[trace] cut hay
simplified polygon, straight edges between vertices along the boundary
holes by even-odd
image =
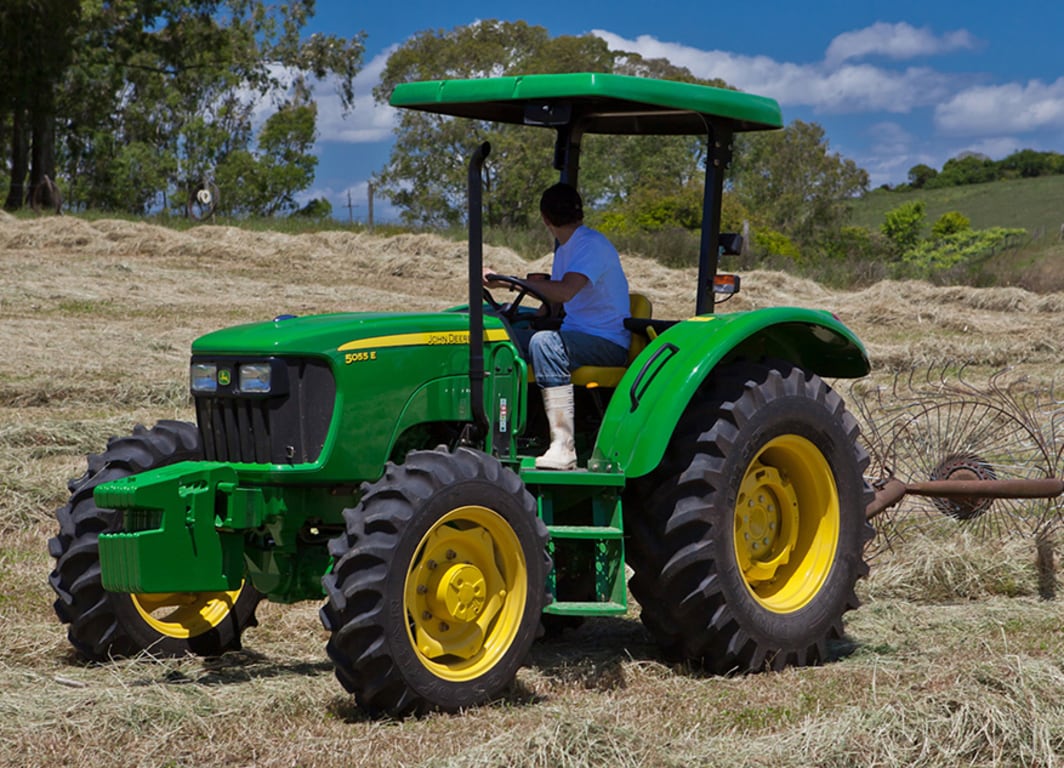
[[[730,678],[667,663],[632,616],[589,620],[579,629],[533,647],[531,662],[501,701],[472,711],[396,722],[372,719],[359,709],[333,676],[315,603],[260,606],[260,625],[245,633],[244,650],[214,659],[137,659],[90,666],[76,659],[52,608],[47,540],[57,532],[53,510],[65,501],[67,480],[85,471],[84,453],[101,451],[108,436],[163,419],[192,419],[187,392],[188,345],[203,332],[292,312],[435,310],[467,301],[466,246],[427,233],[384,237],[340,231],[293,235],[207,225],[180,232],[140,223],[57,217],[18,219],[0,214],[0,308],[7,365],[0,376],[0,765],[131,766],[569,766],[845,766],[1055,765],[1064,762],[1064,601],[1039,601],[1033,546],[1022,542],[995,549],[963,538],[897,548],[874,562],[871,578],[859,586],[866,605],[846,616],[845,633],[826,666]],[[777,272],[744,273],[742,292],[718,309],[723,312],[787,304],[833,311],[867,344],[878,377],[950,356],[957,364],[1020,364],[1032,379],[1053,377],[1064,364],[1064,294],[1036,295],[1017,290],[936,288],[923,283],[884,283],[856,292],[836,291]],[[694,313],[694,269],[670,270],[647,258],[623,257],[632,288],[651,296],[657,317],[681,319]],[[549,255],[528,263],[510,250],[488,247],[484,263],[518,276],[548,267]]]

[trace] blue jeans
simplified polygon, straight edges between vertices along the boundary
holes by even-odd
[[[531,329],[514,329],[513,334],[524,358],[532,364],[537,384],[542,388],[569,385],[571,371],[583,365],[606,366],[622,366],[627,363],[628,349],[605,339],[589,334],[573,331],[535,331]]]

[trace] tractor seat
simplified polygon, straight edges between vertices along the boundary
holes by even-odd
[[[575,369],[571,375],[572,385],[590,388],[601,387],[615,389],[626,371],[627,367],[656,335],[654,327],[648,325],[643,332],[637,332],[626,319],[625,325],[632,331],[627,362],[625,366],[582,366]],[[648,297],[639,293],[630,293],[630,319],[650,319],[652,312],[652,304]]]

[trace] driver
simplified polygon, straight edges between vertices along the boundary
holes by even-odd
[[[537,383],[541,389],[552,442],[546,453],[536,459],[535,466],[540,469],[566,470],[575,468],[577,460],[574,439],[574,401],[570,373],[581,365],[622,366],[627,362],[630,334],[623,324],[630,311],[628,285],[617,251],[605,236],[583,224],[583,210],[581,196],[571,184],[559,183],[549,188],[541,195],[540,208],[543,222],[557,242],[550,279],[541,278],[535,281],[535,288],[550,303],[564,304],[565,314],[560,330],[515,329],[514,334],[524,357],[531,362]],[[486,276],[491,270],[485,270],[484,285],[490,288],[507,284],[489,281]]]

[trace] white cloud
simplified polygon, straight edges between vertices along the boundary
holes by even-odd
[[[865,132],[870,142],[863,152],[860,164],[869,173],[871,189],[886,184],[893,184],[906,179],[909,169],[918,164],[941,165],[940,159],[926,150],[920,139],[899,123],[888,121],[872,124]]]
[[[940,54],[962,49],[974,48],[976,44],[975,38],[963,29],[937,36],[928,28],[916,28],[906,22],[894,23],[878,22],[866,28],[840,34],[831,41],[825,56],[825,63],[830,67],[852,59],[878,55],[897,60],[909,59]]]
[[[1030,81],[1025,85],[1017,83],[974,87],[961,91],[935,108],[935,126],[945,133],[955,135],[1000,135],[1008,133],[1022,134],[1048,129],[1064,129],[1064,76],[1047,85],[1039,80]]]
[[[914,135],[903,126],[895,122],[886,121],[872,124],[867,131],[875,143],[876,148],[884,152],[895,152],[908,149],[914,141]]]
[[[907,113],[917,108],[937,103],[949,93],[949,77],[928,68],[909,68],[899,71],[880,68],[865,64],[844,65],[835,71],[824,71],[809,66],[800,80],[786,84],[787,88],[778,98],[783,102],[831,112],[874,112]]]
[[[821,64],[801,64],[777,61],[765,56],[746,56],[718,50],[706,51],[676,43],[663,42],[647,35],[627,39],[604,30],[593,30],[593,34],[605,40],[611,49],[636,52],[647,58],[666,58],[674,64],[685,67],[698,76],[706,78],[720,78],[739,89],[775,98],[785,106],[804,106],[828,112],[858,112],[881,111],[903,114],[919,107],[938,103],[950,93],[951,77],[927,68],[911,68],[895,70],[864,64],[845,64],[836,68]]]
[[[393,46],[374,57],[359,73],[354,80],[355,98],[354,109],[345,115],[332,77],[315,85],[314,93],[318,108],[318,119],[319,141],[331,141],[353,143],[377,142],[390,139],[394,123],[394,108],[375,103],[371,91],[379,82],[388,58],[395,50]]]
[[[1023,148],[1017,137],[1005,136],[999,137],[988,137],[972,143],[953,153],[953,157],[966,151],[985,155],[994,159],[1001,159]]]
[[[336,77],[331,75],[320,81],[311,80],[313,96],[318,108],[317,121],[318,141],[331,141],[351,143],[364,143],[385,141],[391,138],[395,109],[386,105],[377,105],[371,92],[379,83],[388,58],[397,46],[392,46],[376,56],[359,71],[354,80],[355,106],[345,113],[337,88]],[[242,98],[253,103],[252,123],[256,132],[284,100],[290,97],[298,71],[277,64],[267,66],[271,77],[279,84],[265,95],[248,88],[242,89]]]

